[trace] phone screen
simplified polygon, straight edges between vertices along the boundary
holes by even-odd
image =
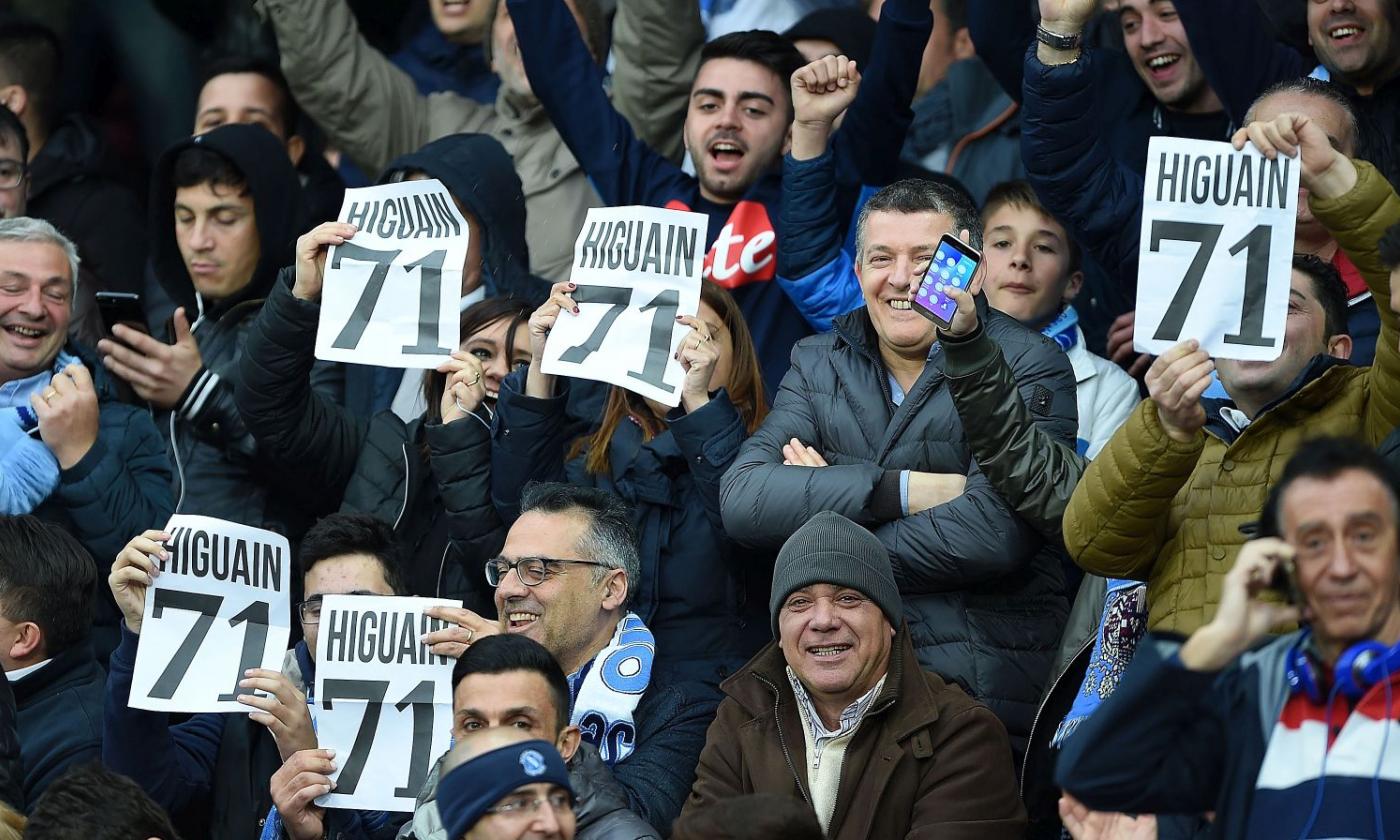
[[[942,324],[950,324],[956,311],[956,302],[943,291],[949,284],[963,290],[968,287],[979,264],[979,257],[975,252],[950,237],[945,236],[939,243],[933,259],[926,272],[913,303]]]

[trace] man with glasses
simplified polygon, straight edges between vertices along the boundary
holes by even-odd
[[[294,753],[318,747],[308,706],[314,675],[321,602],[325,595],[402,595],[394,537],[390,525],[366,514],[334,514],[319,521],[305,535],[299,552],[305,599],[296,606],[306,638],[287,653],[281,672],[253,668],[239,686],[248,693],[237,698],[249,707],[248,718],[227,714],[198,713],[173,726],[167,713],[128,708],[147,587],[168,534],[152,529],[132,539],[117,557],[107,582],[124,617],[121,644],[111,657],[103,719],[103,764],[135,779],[152,798],[170,813],[183,836],[231,839],[258,836],[268,823],[282,823],[269,789],[269,780]],[[405,816],[363,811],[327,810],[326,824],[333,835],[391,839]]]
[[[541,643],[567,674],[572,704],[571,723],[580,727],[583,740],[595,746],[627,794],[630,808],[652,825],[664,829],[677,817],[691,784],[714,707],[706,691],[675,684],[661,685],[652,679],[651,666],[655,653],[654,639],[641,618],[627,609],[640,568],[630,510],[614,496],[602,490],[552,483],[528,484],[520,501],[521,514],[508,533],[501,555],[486,564],[487,581],[495,587],[496,623],[464,609],[434,608],[428,612],[455,625],[424,637],[437,654],[459,657],[475,639],[499,633],[520,634]]]
[[[448,840],[573,840],[575,833],[574,796],[566,766],[553,744],[516,730],[491,729],[473,734],[456,745],[445,758],[446,773],[440,787],[439,803]]]

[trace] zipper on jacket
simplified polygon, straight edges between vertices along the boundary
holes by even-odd
[[[403,503],[400,511],[393,525],[393,530],[397,532],[400,524],[406,512],[409,494],[409,477],[410,467],[408,451],[408,443],[406,442],[402,445],[402,449],[404,468],[404,494]]]
[[[436,597],[442,597],[442,584],[445,568],[445,562],[448,554],[451,549],[451,542],[449,536],[449,540],[445,547],[440,563],[435,592]]]
[[[783,733],[779,711],[780,707],[780,691],[764,677],[755,672],[754,676],[766,685],[774,694],[773,706],[775,727],[777,732],[781,748],[786,762],[795,780],[798,784],[799,790],[807,804],[814,807],[812,800],[796,769],[795,763],[792,758]]]
[[[1023,756],[1020,774],[1019,793],[1024,801],[1027,767],[1028,763],[1025,759],[1034,747],[1036,731],[1046,706],[1063,678],[1072,669],[1073,665],[1086,650],[1092,647],[1097,638],[1097,632],[1088,638],[1068,661],[1068,665],[1062,670],[1051,683],[1038,707],[1028,734],[1026,750],[1027,756]]]

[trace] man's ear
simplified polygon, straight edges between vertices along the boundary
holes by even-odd
[[[621,569],[614,569],[609,571],[603,582],[604,595],[601,607],[606,611],[620,610],[627,604],[629,584],[625,571]]]
[[[952,56],[954,60],[962,60],[975,57],[976,52],[974,43],[971,38],[969,30],[966,26],[957,30],[953,37]]]
[[[9,646],[8,656],[15,661],[20,661],[41,654],[43,647],[42,632],[36,623],[30,622],[21,622],[15,626],[12,638],[8,640]]]
[[[557,748],[562,758],[568,763],[576,752],[581,742],[581,732],[578,726],[570,725],[561,731],[555,742]]]
[[[790,152],[792,143],[792,125],[790,121],[785,134],[783,144],[781,149],[781,153],[784,157]]]
[[[1327,354],[1342,360],[1349,360],[1353,349],[1353,342],[1351,336],[1344,334],[1331,336],[1327,343]]]
[[[292,135],[286,142],[286,150],[294,168],[299,166],[301,160],[305,153],[306,148],[304,139],[299,135]]]
[[[26,89],[19,85],[13,84],[0,87],[0,102],[18,117],[22,118],[28,102],[28,95]]]

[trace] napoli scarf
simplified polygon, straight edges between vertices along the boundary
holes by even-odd
[[[568,678],[573,700],[572,723],[580,727],[583,740],[597,747],[604,762],[610,766],[624,761],[635,749],[637,732],[634,717],[636,708],[649,686],[655,654],[655,642],[653,634],[636,614],[630,612],[619,622],[611,641],[597,656]]]
[[[1131,580],[1109,579],[1105,604],[1084,680],[1067,716],[1059,725],[1051,741],[1052,747],[1058,747],[1116,688],[1146,627],[1147,609],[1145,584]]]
[[[1042,329],[1042,334],[1056,342],[1062,351],[1067,352],[1074,347],[1078,339],[1077,325],[1078,321],[1077,313],[1072,305],[1066,305],[1051,323]]]

